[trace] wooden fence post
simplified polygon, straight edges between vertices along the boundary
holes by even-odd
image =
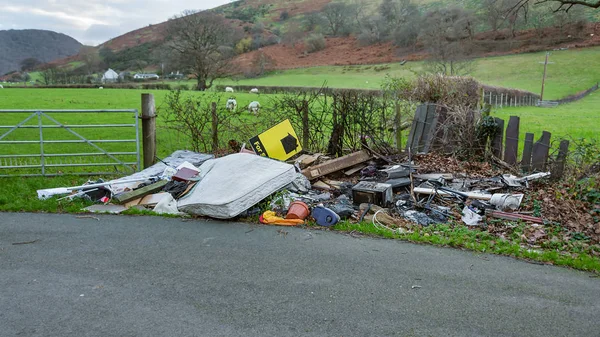
[[[530,172],[531,170],[532,154],[533,146],[534,134],[532,133],[526,133],[525,136],[524,146],[522,160],[521,165],[522,171],[526,172]]]
[[[566,159],[568,154],[569,142],[568,140],[563,140],[560,142],[559,151],[556,160],[555,164],[552,170],[552,178],[557,180],[561,179],[564,173]]]
[[[510,116],[510,117],[506,131],[506,135],[504,157],[504,161],[510,165],[514,165],[517,163],[518,151],[519,129],[520,118],[517,116]]]
[[[214,154],[218,149],[219,145],[218,134],[218,123],[217,106],[216,102],[212,102],[211,106],[212,128],[212,150]]]
[[[541,138],[533,145],[532,162],[532,169],[537,171],[541,171],[545,169],[546,164],[550,148],[550,143],[551,133],[547,132],[548,131],[543,131]]]
[[[142,94],[142,129],[143,151],[143,163],[145,169],[153,165],[156,157],[156,123],[155,102],[153,94]]]
[[[503,92],[500,97],[500,108],[504,107],[503,106],[503,102],[504,98]]]
[[[494,156],[498,158],[502,158],[502,148],[504,136],[504,120],[496,117],[495,121],[497,125],[497,131],[495,136],[493,140],[492,141],[492,152]]]

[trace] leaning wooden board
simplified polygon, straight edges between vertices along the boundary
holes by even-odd
[[[302,174],[306,176],[309,180],[313,180],[322,176],[345,169],[352,166],[362,163],[371,159],[371,155],[365,150],[357,152],[338,158],[334,159],[318,165],[307,168],[302,171]]]

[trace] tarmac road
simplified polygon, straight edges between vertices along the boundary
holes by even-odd
[[[358,238],[331,232],[202,220],[186,221],[156,217],[100,216],[100,220],[64,215],[0,213],[0,336],[441,336],[600,336],[600,279],[586,273],[556,267],[531,264],[510,258],[380,239]]]

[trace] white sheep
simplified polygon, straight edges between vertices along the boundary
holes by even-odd
[[[97,89],[103,89],[103,87],[101,86]]]
[[[254,113],[254,114],[258,113],[258,112],[260,108],[260,103],[256,101],[254,101],[250,103],[248,107],[249,112]]]
[[[234,92],[234,89],[231,87],[226,87],[225,90],[225,92],[232,93]]]
[[[0,89],[3,89],[3,87],[4,86],[0,85]]]
[[[250,90],[250,93],[258,94],[259,92],[260,91],[256,88],[254,88]]]
[[[226,109],[232,111],[236,109],[237,107],[237,102],[234,98],[230,98],[229,100],[228,98],[226,105]]]

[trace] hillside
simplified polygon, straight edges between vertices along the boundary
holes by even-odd
[[[514,22],[499,18],[496,23],[490,22],[488,10],[480,1],[470,0],[390,0],[397,6],[413,6],[406,11],[413,14],[394,14],[390,18],[383,9],[381,0],[240,0],[209,10],[226,18],[233,29],[237,31],[237,42],[231,45],[237,54],[235,61],[240,74],[256,76],[256,60],[264,55],[269,58],[268,66],[260,66],[260,74],[270,70],[290,69],[315,66],[388,63],[403,60],[424,60],[430,56],[429,51],[437,44],[431,37],[446,34],[441,41],[466,41],[470,47],[454,48],[452,58],[471,58],[524,53],[567,48],[580,48],[600,45],[600,25],[596,22],[600,12],[589,8],[578,7],[567,14],[554,12],[551,6],[542,5],[532,7],[526,17],[517,18]],[[163,71],[168,72],[182,70],[170,61],[168,49],[163,49],[168,21],[133,30],[95,47],[96,52],[104,62],[102,66],[122,70],[158,69],[160,64]],[[326,13],[334,4],[343,7],[343,21],[336,23],[343,26],[340,31],[336,31]],[[312,50],[305,44],[307,37],[318,35],[323,40],[324,49]],[[56,65],[62,66],[85,60],[83,55],[55,61]],[[428,27],[444,21],[451,22],[449,27],[439,27],[437,33]],[[431,15],[436,12],[451,16],[432,20]]]
[[[82,44],[67,35],[45,30],[6,30],[0,32],[0,71],[0,75],[16,70],[20,70],[20,62],[25,59],[30,58],[35,58],[43,62],[50,62],[54,60],[64,58],[78,53]]]

